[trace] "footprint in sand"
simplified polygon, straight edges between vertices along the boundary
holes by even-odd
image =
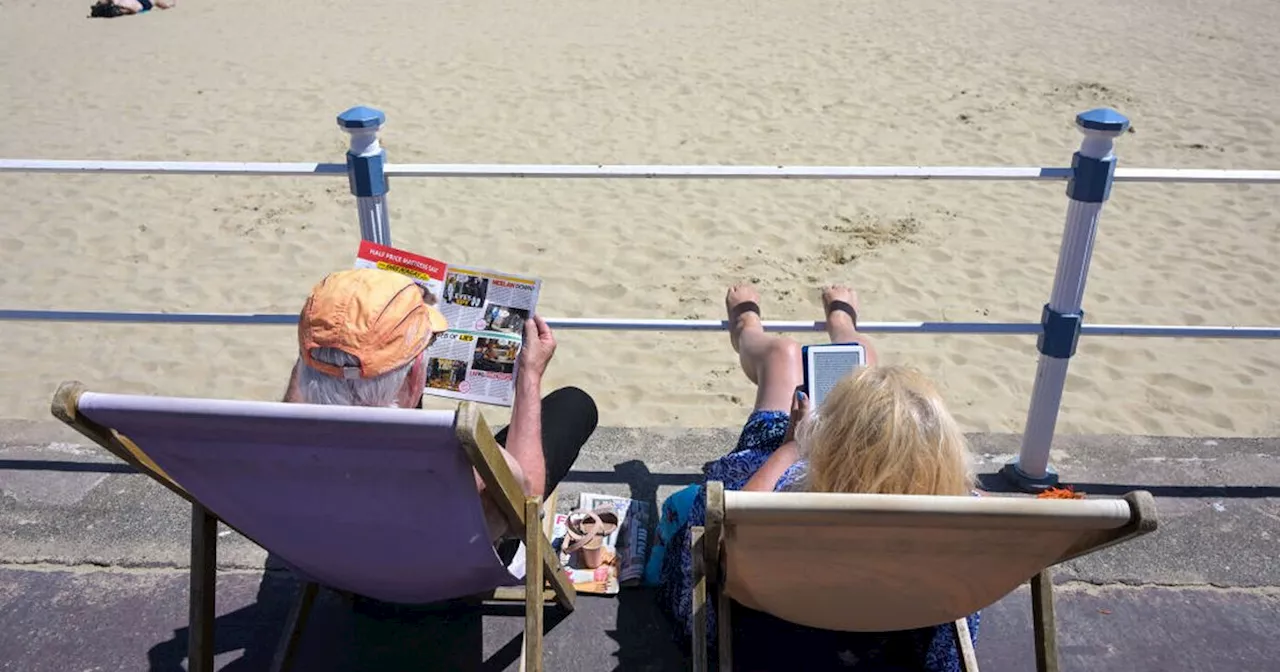
[[[596,295],[615,300],[621,298],[627,294],[627,287],[619,283],[609,283],[604,285],[598,286],[592,290]]]
[[[1193,380],[1177,374],[1164,373],[1152,375],[1151,380],[1152,384],[1165,388],[1191,395],[1200,396],[1208,396],[1214,392],[1214,388],[1210,385]]]
[[[1218,429],[1230,432],[1235,430],[1235,426],[1234,422],[1231,418],[1220,412],[1210,412],[1207,417],[1208,422]]]

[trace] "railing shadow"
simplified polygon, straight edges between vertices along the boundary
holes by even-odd
[[[1229,486],[1167,485],[1081,482],[1063,482],[1060,487],[1069,487],[1080,493],[1104,496],[1121,496],[1131,491],[1142,490],[1150,492],[1154,497],[1181,498],[1280,498],[1280,486]],[[1016,494],[1022,492],[1015,488],[998,472],[990,472],[977,475],[980,487],[989,492]]]
[[[702,476],[698,473],[682,473],[650,472],[642,460],[631,460],[615,465],[615,471],[570,471],[564,480],[568,482],[600,484],[626,484],[630,489],[633,500],[650,502],[657,497],[657,486],[681,486],[701,482]]]
[[[17,471],[47,471],[93,473],[124,473],[137,474],[137,470],[125,463],[97,462],[82,462],[66,460],[26,460],[0,459],[0,471],[12,470]]]

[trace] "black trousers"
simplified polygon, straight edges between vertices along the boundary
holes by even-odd
[[[545,493],[550,494],[570,471],[581,450],[596,428],[598,421],[598,411],[594,400],[584,391],[575,387],[566,387],[555,390],[542,399],[541,435],[546,471]],[[509,427],[504,427],[494,437],[500,445],[506,446]]]
[[[546,471],[545,493],[550,494],[568,474],[586,442],[594,431],[598,421],[598,412],[595,402],[587,393],[576,387],[568,387],[555,390],[542,399],[542,445]],[[510,563],[519,547],[518,539],[511,538],[498,542],[497,552],[503,563]],[[495,436],[496,441],[505,447],[509,428],[504,426]]]

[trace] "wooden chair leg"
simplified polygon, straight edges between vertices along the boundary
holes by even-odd
[[[706,485],[706,515],[703,535],[701,541],[701,558],[708,591],[716,595],[718,669],[722,672],[731,672],[733,642],[731,626],[731,614],[730,601],[725,591],[725,578],[721,564],[720,547],[724,529],[725,507],[725,496],[723,483],[719,481],[709,481]]]
[[[543,570],[550,578],[551,587],[554,599],[559,608],[565,613],[571,613],[575,608],[576,592],[568,577],[562,568],[554,551],[545,540],[542,544],[542,554]]]
[[[297,599],[294,603],[286,620],[283,633],[275,654],[270,668],[271,672],[285,672],[290,669],[302,634],[318,593],[319,585],[310,581],[304,581]]]
[[[690,527],[690,542],[692,554],[692,603],[691,607],[693,672],[707,672],[707,616],[706,612],[707,592],[705,564],[703,553],[703,542],[704,528],[700,526]]]
[[[521,669],[531,672],[542,672],[542,643],[544,620],[543,586],[544,582],[543,569],[542,544],[538,543],[542,535],[542,527],[539,513],[541,506],[539,499],[535,497],[527,497],[524,504],[524,512],[526,527],[526,539],[531,540],[527,545],[525,588],[525,602],[524,650]]]
[[[542,505],[543,516],[542,523],[542,533],[548,543],[542,547],[541,553],[543,568],[547,581],[551,584],[552,598],[561,610],[565,613],[574,611],[576,592],[563,570],[557,554],[549,543],[553,536],[554,520],[557,512],[558,492],[552,491]]]
[[[543,548],[542,564],[544,575],[543,601],[547,604],[554,604],[566,614],[574,610],[573,588],[567,581],[560,565],[558,557],[550,545]],[[554,490],[542,503],[542,533],[549,540],[552,536],[558,496]],[[496,587],[488,597],[497,602],[526,602],[526,589],[522,586]],[[529,554],[529,542],[525,542],[527,564],[533,556]],[[551,588],[545,587],[549,583]]]
[[[962,618],[955,621],[953,630],[955,634],[957,649],[960,655],[961,669],[965,672],[979,672],[978,662],[974,648],[971,633],[966,618]]]
[[[513,528],[525,531],[527,548],[540,543],[537,555],[541,557],[543,576],[551,579],[557,602],[567,612],[573,610],[576,594],[566,575],[560,571],[559,562],[550,545],[550,541],[540,534],[529,536],[529,528],[522,514],[523,490],[502,457],[501,449],[475,403],[463,402],[459,405],[455,421],[455,432],[474,467],[490,492],[496,493],[495,500],[508,522]]]
[[[216,570],[217,518],[200,504],[194,502],[192,506],[189,610],[188,669],[192,672],[214,672],[214,623],[216,615]]]
[[[733,643],[731,623],[731,601],[725,592],[723,583],[719,583],[718,587],[717,608],[717,623],[719,672],[732,672],[732,653]]]
[[[1031,579],[1031,593],[1034,637],[1035,641],[1036,669],[1040,672],[1058,672],[1059,664],[1056,636],[1056,626],[1052,577],[1050,569],[1047,568]]]
[[[541,532],[549,539],[551,539],[554,531],[554,520],[557,512],[558,500],[558,492],[554,490],[549,494],[545,496],[540,510],[541,522]]]

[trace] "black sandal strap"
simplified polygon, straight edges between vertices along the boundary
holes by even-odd
[[[856,309],[849,303],[839,300],[832,300],[827,306],[827,310],[828,316],[831,312],[838,311],[844,312],[850,316],[856,329],[858,321],[858,315]]]
[[[729,320],[731,323],[735,321],[742,315],[746,313],[755,313],[758,317],[761,313],[760,307],[756,302],[750,301],[746,301],[736,305],[729,313]]]

